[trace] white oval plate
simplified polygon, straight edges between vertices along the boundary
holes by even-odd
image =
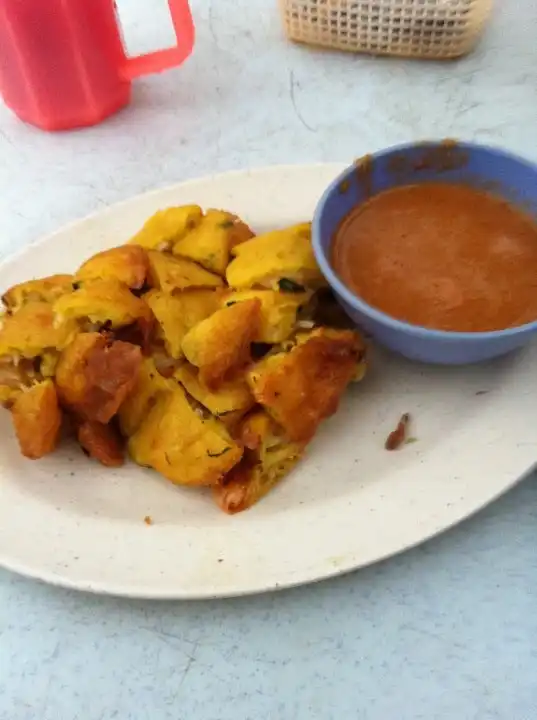
[[[5,411],[0,414],[0,563],[6,568],[56,584],[101,593],[150,598],[198,598],[247,594],[314,581],[373,563],[423,541],[469,516],[509,488],[531,468],[537,456],[537,437],[534,420],[537,403],[537,355],[535,346],[498,362],[466,368],[442,368],[417,365],[378,351],[373,354],[368,378],[350,390],[337,415],[324,425],[301,465],[282,484],[253,509],[230,518],[220,512],[205,493],[174,487],[156,474],[129,464],[119,470],[107,470],[87,460],[76,448],[66,448],[36,463],[21,458]],[[342,168],[338,165],[279,167],[232,173],[190,182],[131,199],[46,237],[0,265],[0,289],[32,276],[71,271],[92,253],[125,242],[154,211],[168,205],[190,203],[233,209],[260,231],[311,218],[317,198]],[[384,450],[384,440],[403,412],[411,412],[417,441],[392,454]],[[143,522],[147,514],[154,519],[150,527]]]

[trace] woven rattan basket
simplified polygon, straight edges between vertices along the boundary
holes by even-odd
[[[450,58],[460,56],[470,51],[477,41],[489,16],[493,0],[279,0],[286,33],[291,40],[355,52],[425,58]]]

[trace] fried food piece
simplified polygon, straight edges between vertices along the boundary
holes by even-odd
[[[235,217],[230,213],[220,210],[208,210],[206,214],[196,228],[187,234],[173,246],[173,255],[188,258],[197,262],[210,271],[224,276],[228,264],[233,233],[235,229]]]
[[[152,358],[143,358],[136,382],[132,390],[127,396],[119,409],[118,414],[120,429],[124,436],[129,437],[134,434],[148,413],[157,395],[172,390],[174,386],[174,382],[163,377],[158,371]]]
[[[303,455],[304,444],[290,442],[283,437],[281,429],[277,427],[272,419],[262,410],[251,413],[243,420],[237,432],[237,438],[247,449],[241,463],[231,470],[213,490],[214,499],[221,509],[230,514],[242,511],[252,506],[268,493],[287,474]]]
[[[235,435],[236,439],[249,450],[258,451],[255,459],[260,460],[268,448],[272,447],[273,444],[281,442],[281,427],[278,432],[277,425],[267,413],[262,409],[257,409],[243,419]]]
[[[219,306],[219,296],[214,290],[188,290],[175,295],[154,290],[143,295],[143,299],[151,309],[157,321],[159,329],[158,336],[162,340],[167,351],[172,358],[179,359],[183,357],[183,353],[181,345],[184,338],[189,330],[216,311]]]
[[[67,347],[60,356],[56,369],[56,379],[58,394],[62,403],[75,410],[84,403],[88,384],[85,372],[88,358],[94,350],[103,349],[107,343],[106,338],[98,333],[81,333]]]
[[[19,394],[23,392],[23,387],[12,387],[8,385],[0,385],[0,405],[8,409],[12,408],[13,403]]]
[[[14,361],[10,356],[0,357],[0,386],[6,386],[14,388],[19,388],[27,383],[27,376],[24,365],[25,365],[24,361]],[[28,361],[33,371],[33,360]]]
[[[93,256],[81,265],[75,276],[75,283],[97,280],[116,280],[133,289],[139,289],[143,287],[148,271],[148,263],[146,251],[138,245],[130,244],[103,251]]]
[[[248,460],[241,461],[223,480],[220,484],[215,485],[213,489],[213,497],[217,505],[228,514],[235,514],[248,509],[268,494],[291,470],[301,458],[301,454],[295,454],[294,445],[281,447],[274,459],[275,463],[269,467],[265,468],[261,465]],[[284,454],[289,451],[289,455]]]
[[[300,308],[308,302],[312,292],[285,293],[268,290],[249,290],[230,293],[223,301],[224,306],[230,306],[238,302],[254,298],[258,298],[261,302],[261,313],[258,331],[253,342],[276,344],[284,341],[294,332],[297,321],[297,316]]]
[[[128,445],[131,456],[135,462],[144,466],[152,467],[175,484],[194,486],[214,485],[241,460],[243,450],[232,439],[223,424],[215,418],[202,416],[190,403],[180,385],[176,384],[174,391],[157,397],[155,404],[137,431],[130,439]]]
[[[185,362],[184,358],[179,359],[175,359],[170,356],[163,345],[157,340],[151,345],[150,352],[150,358],[154,361],[157,371],[165,378],[171,378],[179,367]]]
[[[113,341],[100,349],[94,348],[87,358],[87,364],[85,370],[88,386],[88,395],[83,402],[84,415],[88,419],[93,419],[106,424],[116,414],[119,408],[136,384],[142,360],[142,356],[140,348],[134,345],[120,341]]]
[[[41,363],[39,358],[28,359],[16,357],[4,356],[0,358],[0,404],[9,409],[17,396],[24,391],[44,379],[39,367]]]
[[[227,425],[226,416],[233,414],[232,425],[254,405],[254,399],[244,378],[239,378],[222,383],[217,390],[211,391],[200,381],[198,371],[190,365],[184,364],[174,373],[174,377],[180,382],[189,394],[213,415],[220,418]]]
[[[56,318],[59,322],[64,319],[75,320],[83,326],[88,323],[92,326],[105,327],[115,329],[136,324],[144,328],[144,335],[152,324],[153,320],[152,313],[144,301],[132,294],[127,286],[113,279],[96,280],[90,284],[81,287],[56,301],[53,307]]]
[[[16,396],[24,390],[48,378],[53,378],[56,364],[59,353],[55,350],[46,350],[39,356],[32,358],[24,358],[9,356],[0,357],[0,404],[9,408]]]
[[[302,454],[305,447],[303,443],[292,443],[285,437],[283,429],[279,426],[275,422],[264,409],[256,409],[243,419],[235,435],[237,441],[250,451],[249,457],[262,464],[265,471],[278,463],[280,459],[290,457],[297,457]]]
[[[59,321],[55,318],[52,305],[45,302],[30,301],[18,310],[15,314],[2,316],[0,331],[0,357],[4,355],[27,358],[31,358],[42,355],[44,351],[54,348],[61,350],[69,344],[78,331],[75,324],[66,319]]]
[[[186,289],[205,288],[216,288],[224,286],[222,278],[206,270],[190,260],[183,258],[178,258],[154,251],[148,251],[149,268],[148,283],[151,288],[158,289],[168,293],[172,293]]]
[[[176,242],[193,229],[201,222],[203,215],[202,209],[196,205],[173,207],[157,211],[152,217],[148,219],[142,228],[129,242],[147,249],[161,251],[170,250]]]
[[[85,419],[107,424],[116,413],[137,382],[142,361],[141,349],[134,345],[120,341],[111,341],[98,333],[84,333],[77,336],[73,342],[63,351],[58,362],[56,373],[56,382],[61,403]]]
[[[39,375],[38,368],[38,358],[27,359],[16,357],[4,356],[0,358],[0,385],[5,385],[14,388],[28,387],[36,382],[42,379]]]
[[[66,293],[71,292],[73,279],[72,275],[62,274],[58,274],[39,279],[27,281],[16,285],[7,290],[2,297],[3,304],[12,312],[16,312],[24,305],[30,302],[40,302],[51,303]]]
[[[226,428],[233,438],[235,433],[237,426],[244,417],[245,411],[241,410],[234,411],[230,411],[219,415],[218,418]]]
[[[107,467],[121,467],[124,463],[124,452],[120,437],[111,425],[107,424],[103,424],[95,421],[83,420],[79,425],[77,429],[77,439],[84,452],[89,456],[97,460],[103,465]]]
[[[261,302],[257,297],[219,310],[190,330],[183,340],[182,349],[189,362],[200,369],[200,379],[209,389],[216,389],[218,385],[247,363],[250,358],[250,344],[258,333],[260,318]]]
[[[39,357],[39,371],[43,378],[53,378],[55,375],[56,368],[60,353],[57,349],[51,350],[44,350],[42,354]]]
[[[16,396],[12,405],[12,419],[22,455],[31,459],[37,459],[54,451],[58,441],[61,426],[62,416],[55,387],[51,380],[46,380],[20,393]]]
[[[292,441],[306,443],[312,439],[320,422],[335,412],[342,394],[355,373],[357,364],[364,356],[365,346],[359,334],[353,331],[319,328],[308,334],[303,334],[290,350],[269,355],[253,366],[247,374],[247,379],[256,401],[263,406],[276,422],[284,428],[286,434]]]
[[[275,231],[256,237],[234,247],[232,253],[236,256],[227,267],[226,278],[229,285],[235,289],[245,289],[260,286],[265,288],[280,289],[279,283],[283,279],[293,282],[293,288],[302,290],[306,287],[315,287],[325,282],[315,259],[311,243],[311,224],[302,224],[287,229]]]
[[[231,251],[237,246],[255,237],[256,236],[252,229],[242,220],[236,215],[232,215],[233,221],[233,226],[230,230],[230,249]]]

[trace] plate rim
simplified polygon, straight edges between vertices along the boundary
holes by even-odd
[[[537,463],[515,479],[512,483],[493,495],[488,500],[469,512],[463,512],[453,519],[453,522],[423,536],[418,540],[407,544],[392,552],[387,552],[368,562],[356,564],[352,562],[337,568],[329,569],[321,575],[314,571],[291,581],[277,582],[269,586],[265,584],[253,585],[247,589],[240,589],[225,592],[160,590],[145,591],[134,586],[114,585],[108,582],[103,584],[92,581],[78,581],[54,572],[43,572],[29,568],[24,565],[7,561],[0,554],[0,569],[9,571],[20,577],[36,581],[53,587],[97,596],[119,598],[128,600],[183,601],[206,601],[231,599],[241,597],[249,597],[312,585],[342,577],[385,562],[423,545],[473,519],[531,475]]]
[[[237,177],[250,174],[263,174],[267,172],[292,172],[298,170],[333,170],[337,174],[347,167],[346,163],[335,161],[329,162],[273,164],[243,168],[237,168],[198,176],[181,181],[170,183],[138,193],[112,203],[100,207],[91,212],[67,222],[43,235],[39,235],[15,250],[0,258],[0,273],[6,265],[8,265],[23,256],[31,249],[53,239],[57,235],[62,234],[74,228],[78,225],[85,223],[106,214],[111,211],[128,204],[140,198],[146,198],[175,190],[174,189],[194,186],[216,178]]]

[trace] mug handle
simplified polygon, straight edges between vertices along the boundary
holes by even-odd
[[[156,51],[131,58],[127,57],[125,63],[121,69],[122,78],[129,81],[140,76],[159,72],[182,64],[190,55],[194,46],[195,32],[194,24],[188,0],[168,0],[169,9],[178,43],[176,47]]]

